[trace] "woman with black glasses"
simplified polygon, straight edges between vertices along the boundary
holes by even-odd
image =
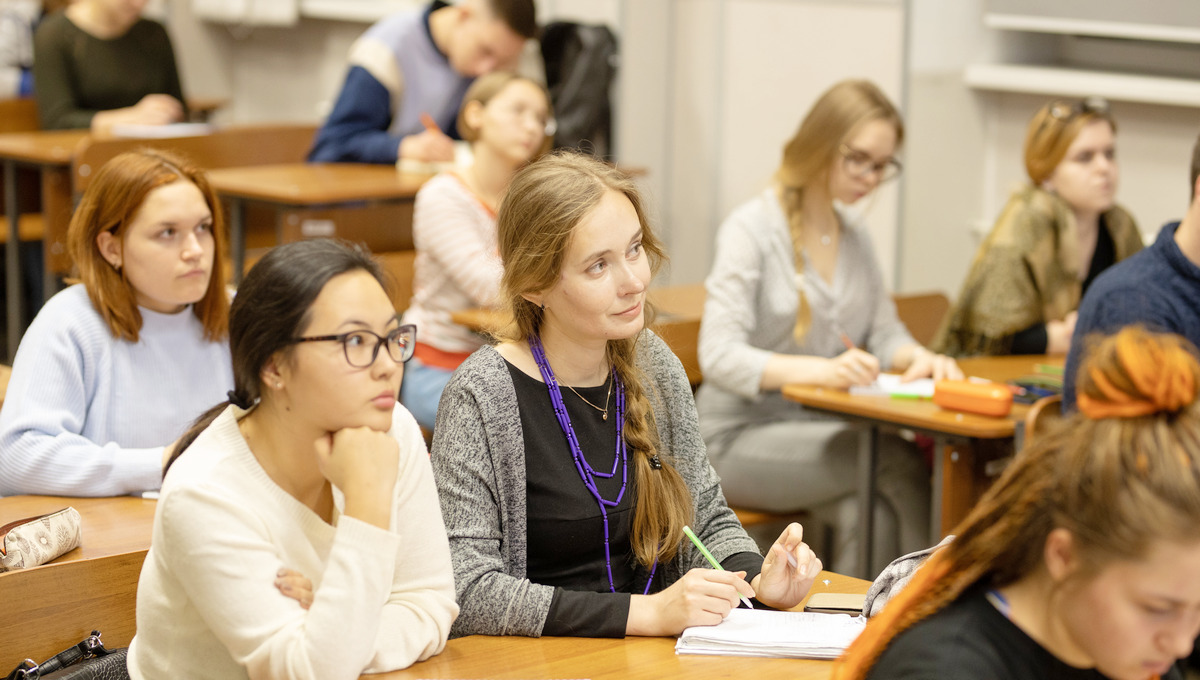
[[[819,98],[787,145],[773,183],[757,197],[736,209],[719,229],[714,266],[706,282],[707,298],[699,340],[699,355],[704,381],[697,396],[701,430],[730,505],[779,512],[807,509],[835,528],[834,570],[846,570],[853,546],[856,432],[839,419],[814,413],[782,399],[780,388],[790,382],[839,388],[872,383],[882,368],[901,371],[905,379],[962,377],[954,361],[921,348],[901,323],[883,283],[865,227],[843,208],[860,200],[901,170],[894,155],[903,137],[903,122],[886,96],[871,82],[851,80],[836,84]],[[880,460],[876,555],[881,566],[898,554],[927,544],[929,475],[915,447],[897,437],[884,437]]]
[[[1052,101],[1040,108],[1029,124],[1024,149],[1025,166],[1031,183],[1013,195],[978,252],[950,316],[934,344],[940,350],[952,355],[1065,354],[1069,349],[1080,299],[1100,272],[1142,249],[1143,241],[1132,216],[1114,202],[1119,173],[1115,155],[1115,123],[1104,99],[1091,98],[1080,101]]]
[[[456,614],[448,545],[426,449],[416,422],[396,401],[405,363],[412,355],[416,329],[398,322],[377,264],[360,248],[317,239],[281,246],[269,252],[244,279],[229,313],[235,389],[192,427],[169,464],[156,514],[152,545],[140,578],[137,605],[138,634],[130,646],[129,668],[133,678],[182,677],[357,678],[361,673],[392,671],[440,652]]]

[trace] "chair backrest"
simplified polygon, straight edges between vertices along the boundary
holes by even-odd
[[[303,162],[317,128],[314,124],[279,124],[232,127],[221,129],[207,135],[158,139],[124,138],[95,139],[90,137],[77,147],[72,166],[72,178],[75,193],[79,194],[86,190],[90,179],[101,166],[116,155],[140,148],[150,148],[170,150],[185,156],[200,167],[206,169]]]
[[[924,346],[930,345],[950,308],[950,302],[945,294],[939,292],[914,294],[899,294],[893,295],[898,317],[905,325],[916,341]]]
[[[12,371],[11,367],[7,365],[0,365],[0,409],[2,407],[11,375]]]
[[[40,130],[40,123],[35,99],[30,98],[14,98],[10,99],[0,99],[0,133],[27,132]]]
[[[1062,394],[1045,396],[1036,401],[1030,408],[1026,415],[1025,422],[1025,445],[1027,446],[1038,437],[1042,436],[1056,424],[1063,419],[1062,406]]]

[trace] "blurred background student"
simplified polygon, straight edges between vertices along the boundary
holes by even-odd
[[[173,48],[165,28],[159,23],[140,16],[147,0],[75,0],[65,11],[47,16],[37,28],[34,43],[34,85],[42,128],[47,129],[89,128],[96,133],[107,133],[116,124],[159,125],[183,121],[187,114]]]
[[[473,161],[468,167],[442,173],[425,183],[417,194],[413,218],[413,239],[417,251],[414,276],[414,294],[403,320],[419,327],[421,336],[413,361],[406,368],[401,400],[423,428],[432,432],[441,393],[455,368],[485,342],[481,336],[451,321],[450,315],[459,310],[495,306],[503,272],[496,239],[496,213],[513,174],[529,161],[550,148],[552,118],[549,97],[539,83],[501,71],[479,78],[467,92],[458,121],[459,133],[471,146]]]
[[[0,0],[0,99],[33,96],[33,39],[35,28],[44,16],[56,11],[69,4],[70,0]]]
[[[1076,101],[1054,100],[1042,106],[1029,123],[1023,156],[1030,184],[1013,195],[980,248],[955,303],[933,346],[952,356],[1019,354],[1066,354],[1070,344],[1080,300],[1099,272],[1139,251],[1144,245],[1133,216],[1114,202],[1119,176],[1115,148],[1116,125],[1104,99],[1092,98]]]
[[[0,495],[29,494],[109,496],[159,489],[165,453],[191,422],[233,385],[227,337],[228,301],[224,280],[227,244],[221,208],[203,173],[180,158],[163,151],[145,150],[115,156],[99,170],[82,198],[69,226],[68,245],[80,282],[55,295],[36,316],[18,347],[5,406],[0,412]]]
[[[1021,452],[954,533],[958,537],[927,560],[910,583],[877,614],[835,667],[835,680],[954,677],[984,680],[1090,678],[1141,680],[1159,677],[1182,678],[1174,663],[1189,653],[1200,630],[1200,412],[1196,400],[1200,376],[1195,347],[1179,336],[1152,334],[1134,326],[1102,341],[1086,359],[1078,377],[1079,413]]]
[[[839,418],[816,414],[783,399],[779,389],[790,382],[844,389],[873,382],[882,367],[903,372],[904,379],[962,377],[954,361],[921,348],[898,319],[864,227],[838,205],[854,204],[901,170],[895,155],[903,136],[903,124],[894,106],[872,82],[850,79],[834,85],[818,99],[784,149],[782,162],[771,186],[730,214],[719,230],[714,265],[706,282],[707,296],[698,343],[704,382],[697,393],[701,430],[728,500],[735,506],[777,512],[807,509],[834,529],[833,569],[849,570],[856,540],[855,449],[860,434]],[[926,546],[929,521],[929,472],[916,447],[893,434],[881,437],[876,557],[880,568],[896,556]]]
[[[455,615],[450,557],[427,452],[418,427],[395,398],[414,339],[414,327],[401,325],[384,287],[380,268],[363,249],[320,238],[283,245],[268,252],[242,282],[229,315],[235,388],[192,426],[169,464],[155,518],[152,545],[140,575],[137,598],[137,634],[128,651],[132,678],[293,678],[353,680],[365,672],[388,672],[433,655],[442,650]]]
[[[463,0],[453,5],[436,0],[424,8],[399,12],[376,23],[351,47],[349,69],[332,111],[319,131],[307,159],[312,162],[396,163],[400,158],[428,162],[449,162],[455,159],[453,140],[443,131],[452,131],[465,93],[473,79],[496,70],[515,70],[525,42],[538,34],[533,0]]]

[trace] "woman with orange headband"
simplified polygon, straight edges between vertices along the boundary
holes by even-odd
[[[1179,336],[1153,334],[1139,328],[1128,328],[1096,345],[1079,375],[1079,413],[1024,451],[957,530],[958,538],[932,556],[905,589],[876,616],[835,667],[834,680],[913,678],[1094,678],[1135,679],[1181,676],[1174,662],[1189,653],[1200,630],[1200,408],[1196,400],[1200,371],[1195,348]]]

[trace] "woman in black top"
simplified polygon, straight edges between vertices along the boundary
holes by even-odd
[[[912,580],[872,621],[839,662],[835,680],[1066,678],[1142,679],[1179,675],[1173,664],[1190,652],[1200,627],[1200,409],[1196,401],[1200,370],[1193,346],[1181,337],[1128,328],[1098,343],[1079,375],[1079,413],[1022,452],[956,532],[957,539],[933,555]]]

